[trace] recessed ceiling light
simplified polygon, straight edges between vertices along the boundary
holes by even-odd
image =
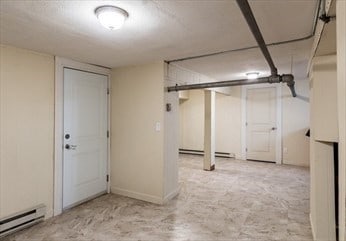
[[[257,79],[259,75],[259,73],[257,72],[248,72],[250,73],[246,73],[248,79]]]
[[[129,16],[128,12],[123,9],[113,6],[101,6],[95,9],[95,13],[101,24],[105,27],[111,30],[120,29],[123,25],[125,21],[128,17]]]

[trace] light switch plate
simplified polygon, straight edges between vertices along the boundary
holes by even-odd
[[[161,127],[160,122],[156,122],[155,129],[158,133],[161,129]]]

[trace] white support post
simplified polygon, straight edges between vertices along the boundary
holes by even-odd
[[[204,93],[205,99],[205,120],[204,124],[205,128],[204,137],[204,170],[211,171],[215,169],[215,91],[207,90],[206,89]]]

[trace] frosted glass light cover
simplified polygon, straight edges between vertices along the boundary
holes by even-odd
[[[94,11],[102,26],[103,26],[108,29],[113,30],[120,29],[123,25],[128,16],[128,13],[124,10],[120,8],[113,6],[103,6],[98,8]]]

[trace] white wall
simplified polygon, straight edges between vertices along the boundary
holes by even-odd
[[[282,87],[283,137],[283,147],[286,147],[288,151],[283,154],[283,163],[288,164],[304,166],[309,166],[309,139],[305,137],[305,133],[309,127],[309,85],[308,80],[296,80],[296,89],[299,96],[296,98],[291,97],[290,92],[288,87],[284,85]],[[216,151],[235,154],[236,158],[241,159],[242,150],[241,146],[242,100],[242,94],[241,87],[232,87],[229,96],[217,94],[216,99]],[[189,99],[180,101],[180,148],[198,150],[203,150],[203,137],[204,133],[203,128],[204,121],[203,112],[204,111],[203,92],[199,90],[189,91]]]
[[[54,115],[54,57],[52,56],[8,46],[0,45],[0,52],[0,218],[13,214],[42,203],[47,206],[47,216],[52,216],[53,194],[53,149]]]
[[[310,126],[310,121],[309,84],[309,80],[297,80],[295,88],[298,96],[295,98],[292,97],[290,90],[286,85],[282,85],[282,142],[283,150],[287,150],[288,152],[282,151],[283,159],[283,163],[288,164],[303,166],[309,166],[309,138],[305,136],[306,133]]]
[[[177,92],[170,92],[164,91],[164,105],[169,104],[171,105],[171,111],[164,110],[165,114],[164,115],[164,201],[168,200],[175,196],[179,192],[178,177],[178,167],[179,151],[178,153],[179,145],[179,96]],[[165,77],[164,75],[165,83],[165,87],[174,86],[177,82],[176,80],[168,75],[167,64],[165,64]]]

